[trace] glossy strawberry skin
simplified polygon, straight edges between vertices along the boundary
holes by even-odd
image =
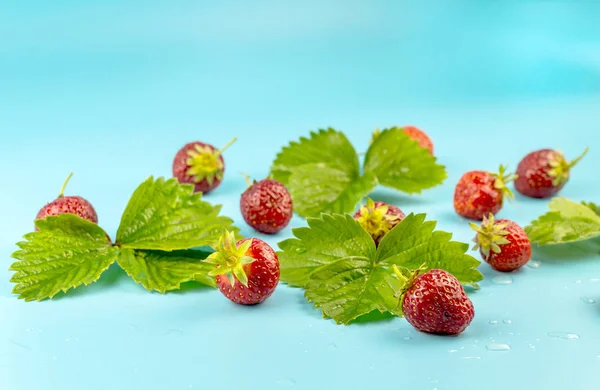
[[[507,227],[503,229],[509,232],[505,237],[510,243],[501,245],[501,253],[495,253],[491,250],[487,258],[482,249],[480,249],[480,253],[483,259],[493,268],[498,271],[507,272],[513,271],[523,266],[530,260],[532,253],[531,243],[525,231],[515,222],[504,219],[500,219],[495,222],[497,224],[508,223]]]
[[[187,163],[189,157],[188,152],[193,151],[197,145],[203,148],[208,148],[215,153],[217,149],[212,145],[197,141],[188,143],[181,148],[177,153],[173,161],[172,170],[173,177],[174,177],[181,183],[194,184],[194,192],[201,192],[205,194],[217,188],[221,183],[223,181],[216,176],[211,184],[206,178],[197,183],[195,183],[194,176],[187,173],[190,167]],[[223,166],[221,173],[224,173],[225,167],[223,156],[221,154],[219,158]]]
[[[79,196],[61,196],[40,209],[35,219],[42,219],[48,216],[53,216],[67,213],[76,215],[91,222],[96,223],[98,222],[98,217],[95,210],[89,201]]]
[[[542,149],[528,154],[522,159],[517,168],[516,174],[519,176],[515,181],[515,189],[523,195],[536,198],[545,198],[553,196],[563,188],[567,181],[563,181],[557,185],[553,185],[553,179],[549,172],[553,169],[550,165],[550,161],[564,158],[552,149]]]
[[[495,178],[490,172],[480,171],[471,171],[464,174],[460,179],[455,188],[454,199],[454,207],[456,212],[463,217],[476,220],[481,220],[490,213],[495,214],[502,208],[503,202],[503,194],[501,190],[494,188]]]
[[[242,194],[240,201],[240,210],[245,221],[252,227],[261,233],[272,234],[279,232],[289,224],[293,214],[293,203],[289,192],[285,186],[278,181],[270,179],[265,179],[254,183]]]
[[[468,326],[474,318],[474,307],[460,283],[453,275],[444,270],[438,269],[433,269],[416,277],[411,286],[404,295],[403,302],[403,308],[404,316],[410,324],[420,331],[429,333],[454,335],[462,333]]]
[[[404,133],[414,140],[418,142],[421,147],[428,149],[430,154],[433,155],[434,150],[432,141],[427,134],[418,128],[414,126],[404,126],[403,129]]]
[[[401,209],[396,206],[381,201],[374,202],[375,209],[382,206],[387,206],[388,208],[386,215],[399,217],[391,222],[391,226],[390,230],[403,220],[406,216]],[[353,215],[354,219],[359,219],[361,215],[359,210]],[[383,236],[378,238],[373,238],[377,246],[383,237]]]
[[[271,247],[265,242],[256,238],[251,238],[252,244],[245,254],[257,260],[249,264],[243,266],[245,272],[248,278],[248,285],[246,287],[236,279],[233,288],[225,275],[216,275],[216,281],[219,291],[230,300],[236,303],[244,305],[252,305],[260,303],[266,300],[276,290],[280,275],[280,269],[278,257]],[[238,246],[249,239],[243,239],[237,243]]]

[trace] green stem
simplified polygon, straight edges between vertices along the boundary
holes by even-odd
[[[218,156],[222,154],[222,153],[234,143],[237,141],[237,137],[235,137],[232,139],[223,147],[215,154]]]
[[[64,196],[64,192],[68,183],[71,178],[73,174],[72,171],[68,176],[63,184],[63,185],[58,196],[58,198],[62,198]]]
[[[573,160],[568,164],[568,167],[571,168],[577,164],[587,153],[589,151],[589,147],[586,147],[582,154]]]

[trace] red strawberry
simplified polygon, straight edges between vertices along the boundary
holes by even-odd
[[[292,217],[293,211],[293,206],[290,194],[285,186],[278,181],[271,179],[264,179],[258,182],[254,181],[246,191],[242,195],[240,201],[240,207],[243,218],[249,225],[258,231],[263,233],[272,234],[277,233],[287,226]]]
[[[47,204],[40,209],[35,219],[42,219],[48,216],[53,216],[67,213],[76,215],[91,222],[96,223],[98,222],[98,216],[92,205],[85,199],[79,196],[64,196],[64,192],[69,180],[72,176],[72,172],[68,176],[62,187],[57,199]]]
[[[271,247],[262,240],[255,238],[241,240],[236,243],[234,233],[226,232],[221,238],[216,247],[216,252],[210,255],[205,261],[217,265],[216,269],[208,274],[216,277],[216,283],[222,294],[235,303],[246,305],[251,305],[260,303],[267,299],[274,291],[277,286],[280,275],[280,269],[278,257]]]
[[[415,141],[417,141],[420,147],[427,149],[432,156],[433,154],[433,143],[427,134],[418,128],[414,126],[404,126],[401,128],[406,135]],[[376,139],[381,133],[379,129],[375,129],[375,130],[372,136],[372,141]]]
[[[481,220],[490,213],[495,214],[502,208],[504,196],[514,197],[512,193],[506,186],[507,183],[515,179],[515,175],[507,174],[505,166],[500,166],[499,173],[496,174],[484,171],[471,171],[464,174],[460,179],[455,188],[454,199],[454,207],[456,212],[460,215],[464,217],[477,220]]]
[[[484,218],[480,226],[473,223],[469,224],[477,233],[474,241],[476,244],[473,249],[479,249],[482,257],[489,264],[496,270],[505,272],[509,272],[518,269],[527,263],[531,259],[532,250],[530,241],[524,230],[514,222],[504,219],[494,221],[494,217],[491,213],[488,218]]]
[[[560,151],[548,149],[543,149],[532,152],[528,154],[522,159],[517,168],[517,172],[518,177],[515,182],[515,187],[517,191],[526,196],[537,198],[546,198],[552,196],[560,191],[567,182],[569,178],[571,168],[579,162],[587,152],[587,147],[582,154],[571,162],[568,162]]]
[[[372,199],[367,199],[366,205],[362,205],[358,211],[354,215],[354,217],[373,238],[377,246],[382,238],[399,223],[405,218],[405,215],[400,208],[380,201],[374,203]]]
[[[228,147],[236,141],[236,137],[225,146],[218,151],[214,146],[197,141],[186,144],[178,151],[174,159],[172,169],[173,175],[181,183],[195,184],[195,192],[207,193],[218,187],[223,179],[225,169],[224,160],[222,154]]]
[[[403,294],[402,302],[403,312],[406,319],[411,325],[420,331],[430,333],[455,335],[463,332],[474,318],[474,307],[472,302],[468,297],[464,289],[456,277],[443,269],[433,269],[415,277],[411,283],[409,280],[409,287]],[[402,279],[407,279],[394,264],[394,272]]]

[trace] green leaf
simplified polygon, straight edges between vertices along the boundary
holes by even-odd
[[[295,211],[302,216],[317,216],[321,213],[339,213],[350,212],[356,209],[357,204],[377,186],[377,179],[374,174],[368,173],[363,176],[350,177],[345,172],[326,166],[322,163],[308,164],[297,168],[290,177],[289,188],[294,204]]]
[[[380,184],[409,193],[419,193],[423,190],[439,185],[446,179],[447,175],[444,166],[436,163],[436,158],[430,155],[427,149],[420,147],[418,143],[405,134],[401,128],[394,127],[383,131],[376,137],[366,154],[364,168],[365,172],[373,172],[377,177]]]
[[[389,312],[395,315],[402,315],[401,308],[396,294],[402,290],[405,282],[394,274],[392,266],[396,265],[408,270],[441,268],[451,272],[464,284],[477,287],[477,282],[483,279],[483,275],[475,269],[481,262],[464,253],[469,249],[467,244],[451,241],[452,234],[441,231],[434,231],[436,223],[425,221],[425,215],[410,214],[384,237],[376,250],[373,240],[357,221],[349,215],[334,215],[324,214],[319,218],[308,218],[308,227],[292,230],[296,237],[279,243],[282,252],[278,253],[281,269],[281,280],[293,286],[305,287],[306,298],[322,310],[324,316],[332,318],[339,323],[348,323],[357,318],[376,310],[382,313]]]
[[[26,301],[39,300],[51,298],[61,291],[66,293],[69,289],[95,282],[101,275],[116,259],[118,250],[112,246],[108,237],[104,230],[97,225],[72,214],[64,214],[35,221],[39,232],[28,233],[24,236],[25,240],[16,244],[21,248],[12,254],[17,261],[11,265],[10,270],[15,272],[10,281],[16,283],[13,292]]]
[[[136,283],[140,283],[149,291],[154,290],[163,293],[167,291],[180,288],[180,284],[189,281],[194,280],[212,287],[217,286],[214,278],[207,275],[215,266],[202,261],[211,253],[198,250],[184,250],[168,252],[160,251],[136,250],[125,248],[119,254],[118,263]]]
[[[354,257],[373,258],[376,252],[374,241],[371,237],[350,215],[324,214],[319,218],[307,218],[308,227],[294,228],[293,233],[296,238],[287,239],[277,244],[282,251],[278,252],[281,273],[280,280],[288,285],[300,287],[306,284],[312,271],[325,264],[329,264],[344,258]]]
[[[531,241],[540,245],[548,245],[566,243],[586,240],[591,238],[600,237],[600,215],[598,215],[598,206],[592,203],[579,203],[563,197],[556,197],[551,200],[549,204],[550,211],[533,221],[525,229]]]
[[[272,166],[271,171],[272,177],[286,185],[289,184],[289,177],[295,169],[304,165],[321,163],[329,168],[338,170],[345,173],[349,176],[355,177],[359,175],[360,169],[358,157],[354,148],[344,134],[329,127],[327,130],[320,130],[317,132],[311,132],[309,138],[301,137],[298,142],[294,141],[284,148],[277,156]]]
[[[124,248],[170,251],[210,245],[216,242],[225,229],[237,231],[232,225],[232,220],[223,216],[219,216],[220,206],[214,206],[201,200],[201,193],[193,193],[193,185],[181,184],[175,179],[166,180],[162,177],[154,180],[151,176],[137,188],[124,211],[117,235],[117,244]]]
[[[582,204],[589,208],[593,211],[599,216],[600,216],[600,205],[590,202],[582,202]]]
[[[299,142],[292,142],[279,153],[271,169],[272,176],[283,183],[288,187],[294,203],[294,209],[300,216],[318,216],[321,212],[334,213],[350,212],[354,210],[359,202],[373,190],[378,185],[377,178],[371,172],[361,176],[357,153],[344,134],[331,128],[317,132],[312,132],[309,139],[302,137]]]
[[[332,318],[339,324],[346,324],[359,317],[375,310],[401,315],[401,308],[399,304],[399,298],[395,297],[396,293],[404,287],[404,283],[395,276],[392,269],[379,266],[372,260],[366,258],[355,257],[351,258],[343,258],[319,268],[311,275],[305,294],[308,300],[314,303],[315,307],[321,308],[324,316]]]
[[[470,285],[477,288],[477,282],[483,280],[483,275],[476,269],[481,262],[466,253],[469,248],[469,244],[451,241],[452,234],[444,231],[434,231],[437,222],[431,221],[425,221],[426,214],[410,214],[381,240],[377,252],[377,261],[384,265],[395,265],[414,270],[423,266],[423,270],[437,269],[443,269],[451,273],[464,285]]]

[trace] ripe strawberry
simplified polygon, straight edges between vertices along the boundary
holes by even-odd
[[[210,255],[205,261],[216,265],[216,269],[208,274],[216,277],[216,283],[222,294],[235,303],[246,305],[252,305],[260,303],[267,299],[274,291],[277,286],[280,275],[280,269],[278,257],[271,247],[263,241],[257,238],[243,239],[236,243],[234,233],[226,232],[221,238],[216,247],[216,252]]]
[[[57,198],[40,209],[35,219],[42,219],[48,216],[53,216],[68,213],[76,215],[91,222],[96,223],[98,222],[98,216],[92,205],[85,199],[79,196],[64,196],[65,189],[72,175],[72,173],[68,175],[68,176],[63,185]],[[38,230],[36,226],[36,231]]]
[[[470,222],[471,227],[477,232],[474,242],[476,243],[473,250],[479,249],[482,257],[489,264],[496,270],[505,272],[509,272],[518,269],[527,263],[531,259],[532,250],[530,241],[524,230],[514,222],[504,219],[494,221],[494,217],[491,213],[488,218],[484,218],[480,226]]]
[[[518,177],[515,182],[515,187],[517,191],[526,196],[537,198],[546,198],[552,196],[560,191],[567,182],[569,178],[571,168],[577,164],[584,156],[588,150],[587,147],[582,154],[571,162],[568,162],[560,151],[548,149],[543,149],[532,152],[528,154],[522,159],[517,168],[517,172]]]
[[[240,207],[243,218],[253,228],[260,232],[270,234],[277,233],[287,226],[292,217],[293,211],[293,206],[290,194],[285,186],[278,181],[271,179],[264,179],[258,182],[254,181],[246,191],[242,195],[240,201]]]
[[[225,168],[224,161],[222,153],[237,140],[234,137],[226,146],[218,150],[212,145],[200,142],[192,142],[185,145],[178,151],[174,159],[172,169],[173,175],[181,183],[195,184],[194,192],[208,193],[218,187],[223,179]]]
[[[432,156],[433,154],[433,143],[427,134],[418,128],[414,126],[403,126],[402,129],[405,134],[415,141],[417,141],[420,147],[427,149]],[[381,133],[379,129],[375,129],[372,137],[372,141],[379,136],[380,132]]]
[[[366,205],[362,205],[358,211],[353,216],[371,236],[377,245],[386,234],[405,218],[405,215],[400,208],[380,201],[374,203],[372,199],[367,199]]]
[[[490,213],[495,214],[502,208],[504,196],[507,196],[511,198],[515,196],[505,184],[515,179],[515,176],[511,174],[506,174],[506,167],[500,166],[498,174],[482,171],[470,171],[464,174],[460,179],[455,188],[454,199],[454,207],[456,212],[460,215],[464,217],[476,220],[481,220]]]
[[[430,333],[455,335],[463,332],[474,318],[474,307],[472,302],[468,297],[464,289],[456,277],[443,269],[433,269],[415,277],[412,281],[408,281],[408,289],[403,292],[402,302],[403,312],[406,319],[411,325],[420,331]],[[402,279],[407,279],[394,264],[394,272]]]

